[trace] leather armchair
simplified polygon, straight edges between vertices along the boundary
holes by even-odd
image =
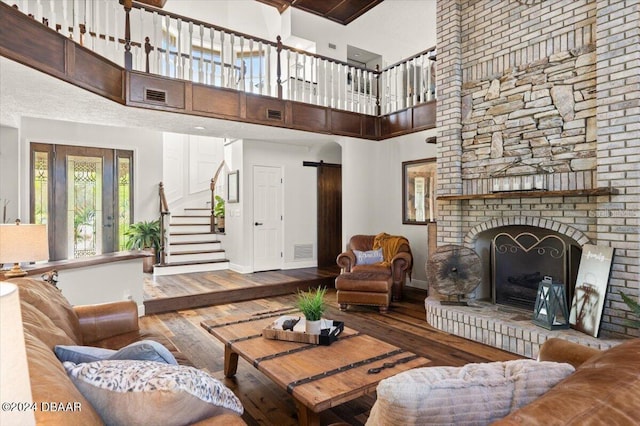
[[[401,300],[407,274],[411,275],[412,263],[412,256],[410,247],[408,243],[399,246],[396,254],[387,262],[381,264],[363,265],[358,265],[353,250],[366,251],[373,250],[374,242],[376,235],[355,235],[351,237],[346,251],[338,255],[337,259],[337,263],[343,272],[363,272],[387,274],[391,276],[393,284],[392,297],[393,301]]]

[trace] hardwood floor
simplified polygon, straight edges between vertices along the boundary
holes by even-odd
[[[198,367],[206,370],[222,381],[239,396],[245,407],[244,420],[250,425],[297,425],[295,406],[290,396],[249,364],[240,359],[237,376],[229,380],[223,376],[223,345],[199,325],[202,321],[223,318],[230,315],[243,314],[254,314],[293,306],[295,299],[293,292],[284,295],[151,315],[141,318],[141,326],[164,333]],[[380,314],[377,309],[365,307],[351,307],[345,313],[339,310],[336,300],[335,289],[330,288],[325,298],[329,306],[325,316],[329,318],[344,321],[347,326],[430,359],[433,365],[459,366],[472,362],[498,361],[520,358],[513,354],[445,333],[432,328],[426,323],[424,305],[425,291],[408,288],[403,302],[394,302],[388,314]],[[376,395],[368,395],[321,413],[321,424],[343,422],[353,425],[364,425]],[[257,292],[255,285],[242,289],[246,297]],[[173,280],[179,282],[185,277],[185,283],[193,278],[186,276],[174,276]]]

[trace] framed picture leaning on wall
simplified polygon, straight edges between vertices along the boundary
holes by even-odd
[[[598,338],[600,325],[613,257],[614,248],[587,244],[583,247],[569,319],[572,328]]]

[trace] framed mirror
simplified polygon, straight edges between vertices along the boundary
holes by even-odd
[[[237,170],[232,172],[228,173],[227,178],[227,198],[229,203],[239,203],[239,171]]]
[[[437,184],[436,163],[435,157],[426,159],[410,161],[402,163],[403,199],[403,224],[425,224],[435,221],[437,216],[436,193]]]

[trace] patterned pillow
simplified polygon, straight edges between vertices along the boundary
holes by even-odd
[[[243,414],[243,407],[238,398],[219,381],[203,371],[192,367],[160,363],[152,361],[106,360],[78,365],[67,361],[63,364],[74,384],[93,406],[107,425],[139,425],[160,424],[168,426],[190,424],[215,415],[232,412]]]
[[[365,251],[353,250],[356,257],[356,264],[361,265],[365,265],[378,263],[383,261],[383,257],[382,248],[375,250]]]
[[[63,345],[56,345],[54,349],[56,355],[60,361],[65,362],[69,361],[76,364],[106,360],[141,360],[162,362],[170,364],[177,364],[176,360],[169,350],[160,343],[150,340],[142,340],[126,346],[117,351],[113,350],[89,346]]]
[[[366,424],[367,426],[459,424],[472,425],[486,425],[500,419],[542,395],[575,370],[571,365],[563,363],[545,362],[524,359],[502,362],[468,364],[462,367],[432,367],[413,369],[382,380],[377,387],[377,398]]]

